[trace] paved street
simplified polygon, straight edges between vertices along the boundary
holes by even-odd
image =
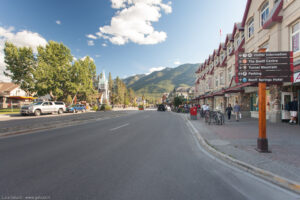
[[[18,114],[11,117],[0,117],[0,136],[5,135],[8,133],[23,132],[27,132],[33,129],[39,129],[43,128],[45,129],[49,128],[62,127],[75,124],[84,123],[87,121],[96,120],[96,121],[104,119],[116,117],[125,115],[133,113],[138,111],[133,111],[119,110],[121,111],[107,112],[98,112],[76,113],[77,114],[69,113],[65,113],[60,115],[56,114],[50,114],[38,116],[22,116]]]
[[[158,200],[177,199],[181,200],[198,199],[223,199],[236,200],[251,199],[266,199],[279,200],[300,199],[300,197],[294,194],[230,166],[211,156],[202,149],[182,118],[179,114],[168,112],[142,111],[114,118],[50,130],[0,139],[0,199],[13,196],[22,198],[31,197],[43,197],[47,199],[88,199],[103,200],[107,199],[150,200]]]

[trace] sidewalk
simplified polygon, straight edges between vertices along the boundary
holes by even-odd
[[[190,120],[189,114],[184,116],[188,119],[207,142],[217,150],[226,154],[236,159],[251,165],[287,179],[300,183],[300,125],[290,125],[286,123],[279,123],[275,124],[271,123],[267,123],[267,134],[269,145],[269,149],[273,152],[269,153],[260,153],[255,150],[258,134],[258,120],[250,118],[242,119],[238,122],[234,120],[230,121],[226,120],[224,125],[207,125],[202,118],[197,120]]]

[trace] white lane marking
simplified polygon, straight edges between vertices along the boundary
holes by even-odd
[[[127,124],[124,124],[120,126],[110,129],[110,131],[114,131],[121,128],[129,125],[129,123],[125,123]]]

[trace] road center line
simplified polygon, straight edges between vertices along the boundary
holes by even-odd
[[[129,123],[125,123],[127,124],[124,124],[120,126],[110,129],[110,131],[114,131],[121,128],[129,125]]]

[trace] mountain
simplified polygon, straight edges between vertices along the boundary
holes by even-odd
[[[132,88],[136,93],[141,94],[148,94],[152,96],[159,96],[163,93],[172,91],[176,87],[190,87],[194,85],[195,79],[195,72],[199,65],[200,64],[184,64],[174,68],[166,68],[160,71],[155,71],[148,75],[137,75],[129,77],[123,80],[128,88]]]
[[[124,80],[123,78],[123,82],[128,86],[131,85],[137,81],[141,78],[147,75],[143,74],[136,74],[138,75],[134,75],[126,78]]]

